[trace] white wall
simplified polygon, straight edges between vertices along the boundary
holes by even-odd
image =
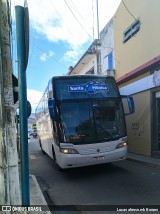
[[[110,73],[109,71],[107,74],[108,64],[108,55],[112,50],[113,54],[113,69],[115,70],[114,53],[114,37],[113,24],[113,20],[111,19],[103,29],[100,33],[101,47],[101,64],[102,74],[106,75]]]

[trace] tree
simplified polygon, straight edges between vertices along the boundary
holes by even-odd
[[[36,131],[37,129],[36,123],[35,120],[32,124],[32,127],[33,131]]]

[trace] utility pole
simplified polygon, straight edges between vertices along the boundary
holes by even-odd
[[[10,40],[9,14],[8,13],[9,9],[7,0],[0,0],[0,205],[21,205],[20,198],[19,172],[18,169],[18,158],[16,141],[16,137],[15,110],[13,96],[12,71]]]
[[[97,74],[100,75],[101,75],[101,45],[99,33],[99,13],[98,4],[98,0],[96,0],[97,14],[97,35],[98,39],[96,41],[96,49],[97,63]]]
[[[29,163],[28,152],[29,154],[28,147],[28,133],[27,112],[27,89],[26,74],[26,70],[28,62],[29,40],[29,17],[27,1],[25,0],[24,5],[24,7],[20,6],[16,6],[15,8],[16,20],[16,24],[17,46],[18,68],[18,74],[19,96],[19,112],[20,130],[21,160],[21,184],[22,202],[22,206],[30,206],[30,198],[29,177]]]
[[[100,39],[97,39],[96,42],[96,51],[97,65],[97,74],[100,75],[101,75],[101,44]]]

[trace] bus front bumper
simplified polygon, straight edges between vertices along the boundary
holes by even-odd
[[[107,163],[117,161],[126,159],[127,153],[127,147],[123,147],[123,148],[116,149],[113,151],[102,153],[86,155],[74,154],[65,154],[61,153],[60,158],[59,156],[58,164],[62,169],[69,168],[80,167],[94,165]]]

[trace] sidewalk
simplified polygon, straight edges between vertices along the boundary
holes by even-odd
[[[154,158],[148,156],[140,155],[132,153],[128,153],[127,155],[127,159],[131,161],[134,161],[145,165],[156,166],[160,166],[160,159]]]
[[[36,213],[42,213],[40,214],[45,213],[49,214],[52,212],[50,212],[45,199],[39,185],[35,176],[34,175],[30,175],[30,206],[33,207],[31,206],[35,207],[39,206],[42,207],[42,211],[44,207],[47,211],[37,212],[33,212]]]

